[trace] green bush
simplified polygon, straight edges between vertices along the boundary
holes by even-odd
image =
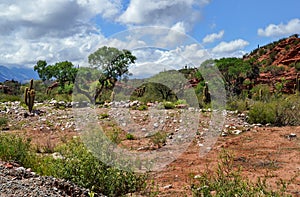
[[[269,123],[273,124],[277,126],[281,126],[292,125],[290,126],[300,125],[300,96],[296,95],[291,95],[287,97],[277,98],[272,100],[268,103],[257,101],[251,106],[248,114],[249,118],[248,121],[251,123],[259,123],[264,124]]]
[[[1,133],[0,136],[0,156],[1,160],[6,161],[14,162],[18,163],[27,167],[29,166],[31,162],[30,149],[30,140],[28,139],[24,139],[18,136],[11,134]]]
[[[134,140],[135,138],[133,134],[129,133],[126,134],[126,139],[129,140]]]
[[[237,110],[239,112],[243,112],[247,110],[248,110],[249,106],[249,100],[237,99],[236,97],[234,100],[233,98],[230,102],[229,100],[227,104],[227,109],[233,111]]]
[[[175,103],[175,105],[183,104],[187,104],[187,101],[183,99],[178,99]]]
[[[300,71],[300,62],[299,62],[295,64],[295,67],[297,71]]]
[[[265,84],[259,84],[252,88],[250,92],[252,96],[252,99],[257,101],[261,101],[268,102],[270,100],[271,96],[271,95],[270,91],[271,87]]]
[[[7,125],[8,121],[9,120],[5,117],[0,117],[0,128]]]
[[[66,159],[56,160],[54,176],[64,178],[73,182],[83,187],[91,189],[96,192],[102,193],[109,196],[120,196],[125,194],[142,190],[145,186],[146,176],[136,174],[132,172],[123,171],[113,167],[109,166],[95,158],[91,152],[87,150],[84,144],[77,139],[75,139],[70,142],[58,148],[58,150],[62,155]]]
[[[30,140],[11,134],[0,134],[0,159],[4,161],[16,162],[27,168],[31,168],[35,172],[42,175],[52,176],[65,179],[73,182],[80,186],[87,188],[94,192],[101,193],[108,196],[121,196],[130,193],[141,191],[146,187],[146,182],[147,176],[143,174],[137,174],[133,172],[120,170],[114,167],[109,166],[96,158],[94,156],[91,151],[87,150],[84,144],[78,138],[72,140],[65,144],[58,146],[55,150],[62,155],[62,159],[55,159],[50,155],[36,155],[32,148],[30,146]]]
[[[288,125],[293,126],[300,125],[300,96],[294,95],[292,95],[287,97],[278,99],[275,103],[274,101],[274,105],[276,105],[276,114],[275,125],[278,126],[284,126]]]
[[[148,106],[143,104],[138,106],[135,105],[130,108],[133,110],[135,110],[144,111],[148,109]]]
[[[167,135],[165,132],[159,131],[160,132],[156,132],[152,137],[151,135],[151,142],[159,148],[161,148],[163,144],[164,145],[166,143],[166,139]]]
[[[266,183],[266,177],[263,177],[263,179],[259,178],[256,183],[252,182],[241,175],[241,171],[234,166],[234,159],[232,155],[225,151],[221,155],[221,160],[216,170],[212,171],[211,173],[205,172],[200,175],[196,176],[196,181],[191,185],[191,189],[193,193],[193,196],[197,197],[208,196],[208,197],[213,196],[219,197],[226,196],[278,196],[287,196],[286,191],[286,184],[284,183],[278,184],[278,191],[272,191]]]
[[[275,107],[277,107],[272,103],[265,103],[260,101],[256,101],[251,107],[248,114],[249,118],[248,121],[251,123],[258,123],[265,124],[269,123],[274,124],[276,119],[276,111]]]
[[[171,102],[167,101],[163,103],[165,109],[174,109],[175,108],[175,104]]]
[[[16,95],[12,95],[0,93],[0,102],[6,102],[10,101],[11,102],[15,101],[19,101],[21,100],[21,96]]]
[[[105,113],[103,113],[99,115],[99,119],[105,119],[109,118],[109,114]]]

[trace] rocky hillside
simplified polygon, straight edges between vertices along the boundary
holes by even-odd
[[[244,56],[243,59],[246,60],[252,59],[260,68],[260,74],[257,80],[257,83],[268,84],[274,87],[277,82],[282,83],[285,79],[283,91],[287,93],[293,93],[297,75],[300,71],[300,39],[297,34],[287,37],[274,42],[258,48],[253,51],[248,55]]]

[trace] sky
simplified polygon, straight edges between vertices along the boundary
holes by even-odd
[[[131,71],[137,75],[156,72],[168,68],[178,68],[188,64],[196,66],[206,59],[226,57],[240,57],[260,46],[300,32],[300,15],[299,11],[300,1],[296,0],[275,1],[267,0],[138,0],[10,0],[0,0],[0,65],[23,67],[33,67],[38,60],[45,60],[50,64],[62,61],[71,61],[76,65],[87,66],[87,56],[100,47],[105,45],[130,50],[138,57],[136,64],[131,67]]]

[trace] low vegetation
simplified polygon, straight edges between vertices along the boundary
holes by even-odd
[[[211,171],[212,170],[207,169],[207,171],[199,175],[194,176],[193,179],[197,179],[191,186],[192,191],[194,197],[211,196],[219,197],[224,196],[265,196],[274,197],[290,196],[286,194],[286,189],[288,182],[281,181],[277,183],[278,188],[276,189],[270,187],[267,183],[267,177],[259,178],[256,182],[252,182],[246,178],[241,175],[241,168],[234,166],[234,160],[233,155],[226,151],[223,151],[220,156],[220,162],[215,170]]]
[[[146,186],[146,180],[147,176],[143,174],[139,174],[131,172],[123,171],[107,165],[95,158],[91,152],[87,150],[83,143],[77,138],[55,148],[56,153],[61,156],[59,158],[55,158],[51,155],[43,154],[45,155],[37,154],[31,146],[29,139],[24,139],[20,136],[9,134],[0,134],[0,159],[6,161],[19,163],[25,167],[30,168],[38,174],[52,176],[72,181],[80,186],[87,188],[95,192],[104,194],[108,196],[121,196],[130,193],[138,192],[144,190]]]

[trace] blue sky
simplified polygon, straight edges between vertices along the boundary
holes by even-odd
[[[107,45],[121,48],[138,49],[135,53],[139,55],[136,67],[136,72],[156,70],[160,70],[168,65],[179,66],[185,64],[184,59],[204,61],[204,57],[221,58],[219,57],[241,56],[256,48],[258,44],[263,45],[296,33],[300,33],[300,16],[299,11],[300,1],[296,0],[275,1],[267,0],[145,0],[54,0],[50,1],[42,0],[25,0],[21,1],[15,0],[1,0],[0,5],[1,12],[0,17],[0,65],[33,67],[39,59],[45,59],[49,64],[67,60],[79,65],[85,65],[87,61],[87,56],[100,46]],[[149,50],[146,46],[156,46],[170,50]],[[153,36],[152,44],[148,42],[149,35]],[[135,32],[134,28],[145,28]],[[175,58],[179,56],[185,57],[181,59]],[[139,50],[142,46],[146,50]],[[148,55],[153,56],[147,60]]]

